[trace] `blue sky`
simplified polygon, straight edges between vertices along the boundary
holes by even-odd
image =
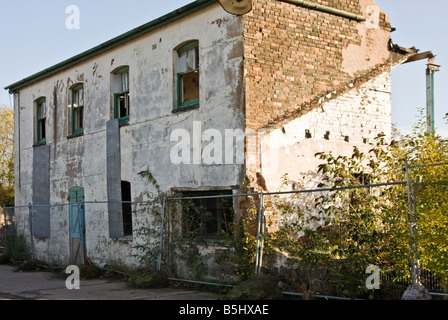
[[[191,0],[129,0],[125,1],[107,0],[18,0],[14,1],[2,1],[0,15],[0,28],[3,32],[3,39],[0,51],[0,105],[10,105],[12,99],[4,87],[62,61],[174,10],[193,1]],[[445,15],[448,10],[448,0],[376,0],[378,4],[391,18],[393,27],[397,29],[392,35],[393,42],[405,47],[415,46],[423,52],[430,50],[437,55],[436,64],[442,65],[441,71],[435,74],[435,123],[439,134],[448,138],[448,126],[443,118],[448,112],[448,72],[448,42],[445,35],[448,30],[448,20]],[[424,108],[426,104],[425,78],[426,60],[395,67],[392,73],[392,120],[403,133],[409,130],[416,121],[419,108]],[[80,11],[80,30],[70,30],[65,27],[68,16],[65,9],[70,5],[77,5]]]
[[[441,65],[441,70],[435,74],[435,125],[438,133],[448,138],[448,126],[443,118],[448,112],[448,43],[446,35],[448,31],[448,20],[445,13],[448,9],[448,1],[444,0],[376,0],[376,3],[390,16],[392,26],[398,29],[391,34],[393,42],[404,47],[416,47],[420,52],[431,51],[436,55],[436,64]],[[392,120],[402,132],[410,129],[417,119],[418,109],[426,107],[426,75],[425,75],[427,60],[397,66],[392,72]]]

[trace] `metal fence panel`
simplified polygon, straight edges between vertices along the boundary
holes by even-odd
[[[419,206],[439,208],[438,199],[427,195],[448,194],[447,184],[440,180],[430,184],[414,183],[409,176],[407,181],[350,186],[335,188],[331,187],[267,193],[186,195],[166,197],[156,201],[140,202],[114,202],[124,212],[130,211],[119,226],[126,241],[118,242],[109,235],[111,221],[109,215],[110,202],[99,201],[47,206],[29,206],[4,209],[5,231],[12,228],[31,234],[30,240],[34,258],[39,258],[42,251],[35,239],[44,238],[60,253],[70,250],[70,262],[91,262],[90,258],[101,263],[112,257],[116,259],[132,257],[140,266],[163,271],[172,277],[197,281],[216,279],[224,283],[255,273],[277,274],[287,285],[287,291],[291,294],[303,295],[310,292],[319,297],[328,297],[370,299],[399,299],[407,286],[415,280],[416,271],[419,279],[436,297],[443,297],[447,288],[441,277],[447,275],[434,273],[434,266],[425,261],[413,269],[400,261],[395,265],[382,265],[382,256],[376,261],[366,259],[376,256],[367,250],[376,250],[375,244],[392,247],[393,236],[407,237],[409,248],[405,245],[403,259],[409,262],[419,255],[411,248],[416,243],[421,243],[424,225],[418,214]],[[380,290],[371,290],[366,287],[366,265],[377,263],[380,271]],[[348,220],[350,214],[371,216],[369,222],[378,223],[374,233],[365,235],[369,226],[357,225],[358,220]],[[273,240],[282,232],[296,232],[288,235],[283,244],[290,247],[285,251]],[[384,192],[392,193],[396,207],[384,202],[381,197]],[[57,244],[55,240],[65,237],[64,231],[69,235],[71,245]],[[440,250],[447,247],[446,238],[441,237]],[[245,242],[238,242],[242,229]],[[343,246],[358,245],[358,251]],[[370,199],[374,205],[366,206],[364,202]],[[446,264],[447,256],[442,255],[441,262]],[[398,220],[401,230],[394,230]],[[71,229],[62,230],[65,222]],[[346,216],[334,213],[346,212]]]

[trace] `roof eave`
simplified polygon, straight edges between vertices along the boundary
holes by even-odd
[[[5,87],[11,94],[24,87],[41,80],[89,59],[139,37],[145,34],[191,14],[199,10],[217,2],[217,0],[197,0],[150,22],[127,32],[95,47],[61,62],[53,66],[24,79]]]

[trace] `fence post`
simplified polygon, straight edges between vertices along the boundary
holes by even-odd
[[[82,252],[83,256],[81,260],[82,261],[84,261],[87,256],[86,248],[85,229],[85,220],[84,222],[85,214],[85,202],[80,200],[78,200],[78,218],[80,237],[80,244],[82,247]]]
[[[2,240],[6,240],[6,234],[7,224],[7,220],[6,211],[9,209],[5,207],[2,209],[3,219],[3,224],[4,222],[3,229],[4,231],[3,235],[4,239]]]
[[[166,207],[166,197],[164,197],[162,207],[162,220],[160,234],[160,246],[158,256],[157,266],[157,270],[160,271],[161,269],[162,255],[163,249],[164,231],[164,226]]]
[[[31,258],[33,261],[34,257],[34,243],[33,239],[34,235],[33,224],[33,217],[34,211],[33,206],[30,202],[28,207],[29,209],[29,225],[30,235],[31,253]]]
[[[258,219],[256,245],[256,253],[255,270],[255,274],[260,274],[261,272],[262,260],[263,253],[264,239],[264,195],[262,191],[260,194],[260,198],[258,214]]]
[[[411,184],[409,172],[409,166],[407,158],[405,158],[406,179],[407,189],[408,201],[410,232],[411,257],[411,272],[413,284],[417,284],[420,282],[419,275],[419,270],[418,265],[419,263],[417,257],[417,246],[415,242],[414,226],[416,228],[416,223],[413,218],[415,218],[413,213],[415,204],[413,201],[415,201],[415,187],[412,198],[411,191]]]
[[[5,220],[5,224],[4,228],[5,232],[4,231],[5,239],[6,241],[6,236],[9,229],[13,229],[15,227],[14,223],[15,219],[12,217],[15,216],[15,212],[16,208],[15,207],[11,207],[10,210],[6,210],[9,208],[4,209]]]

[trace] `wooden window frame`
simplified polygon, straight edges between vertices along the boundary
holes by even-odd
[[[189,109],[194,108],[199,106],[199,97],[196,99],[190,100],[183,102],[183,78],[194,73],[198,73],[198,79],[201,79],[199,74],[200,70],[199,63],[199,41],[195,40],[187,43],[181,46],[177,51],[177,59],[179,59],[182,53],[195,49],[195,54],[196,54],[195,58],[197,62],[197,67],[189,71],[177,73],[177,69],[179,61],[180,60],[176,60],[176,74],[177,100],[177,104],[176,109],[178,110]]]
[[[83,84],[79,84],[74,86],[71,90],[71,132],[72,136],[81,135],[84,133],[84,115],[85,95],[84,86]],[[82,101],[82,105],[79,105],[79,92],[81,89],[83,97]],[[81,114],[82,119],[78,129],[77,124],[79,121],[79,114]],[[78,91],[78,101],[75,101],[75,96]],[[75,107],[75,102],[78,102],[78,105],[77,103]]]
[[[129,73],[129,67],[122,67],[113,73],[113,88],[114,96],[113,95],[114,102],[114,118],[119,120],[119,124],[125,124],[129,122],[130,114],[130,104]],[[119,92],[115,92],[115,77],[119,75],[124,75],[122,74],[127,74],[127,88],[123,89],[123,84],[121,81],[121,89]],[[121,117],[120,110],[120,99],[123,95],[125,98],[125,105],[126,103],[127,114]]]
[[[36,101],[36,143],[39,144],[45,144],[46,142],[46,98],[41,98],[37,100]],[[42,116],[41,109],[43,104],[45,104],[45,110],[43,115]]]

